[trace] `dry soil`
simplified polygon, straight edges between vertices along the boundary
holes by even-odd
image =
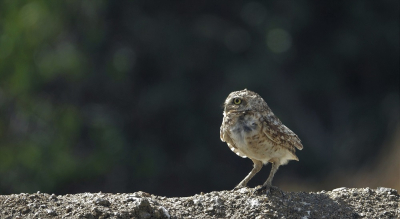
[[[247,188],[229,191],[217,191],[203,194],[198,194],[188,197],[166,197],[140,192],[122,194],[96,193],[87,193],[60,195],[40,193],[29,194],[25,193],[8,195],[0,195],[0,219],[23,218],[248,218],[253,219],[272,218],[400,218],[399,193],[393,189],[380,187],[376,189],[364,188],[339,188],[331,191],[309,192],[284,192],[275,191],[268,195],[264,194],[253,194],[253,189]]]

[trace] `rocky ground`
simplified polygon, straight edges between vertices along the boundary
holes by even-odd
[[[233,191],[221,191],[195,195],[190,197],[175,197],[171,198],[153,195],[145,192],[139,192],[124,194],[90,193],[59,195],[40,193],[28,194],[24,193],[8,195],[0,195],[0,219],[23,218],[253,218],[257,219],[266,218],[394,218],[400,218],[399,193],[393,189],[380,187],[376,189],[364,188],[359,189],[339,188],[332,191],[308,192],[283,192],[275,191],[268,196],[264,194],[253,195],[253,189],[245,188]]]

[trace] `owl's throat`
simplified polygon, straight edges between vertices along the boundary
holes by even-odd
[[[237,136],[242,140],[248,135],[249,135],[254,131],[256,131],[258,127],[256,122],[254,121],[253,117],[244,114],[237,116],[237,120],[236,122],[231,130],[233,134]]]

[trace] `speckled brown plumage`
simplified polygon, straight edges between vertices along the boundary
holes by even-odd
[[[271,189],[273,177],[279,166],[285,164],[290,160],[299,160],[295,153],[296,148],[300,150],[304,148],[301,142],[297,135],[284,125],[273,113],[261,96],[254,92],[246,89],[239,91],[231,92],[224,103],[223,121],[220,130],[220,136],[221,140],[227,143],[231,150],[241,157],[248,157],[253,161],[254,165],[253,169],[239,184],[236,188],[240,188],[246,186],[248,182],[261,168],[263,164],[272,163],[272,167],[270,175],[261,188]]]

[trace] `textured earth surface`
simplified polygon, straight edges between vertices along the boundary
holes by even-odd
[[[262,194],[253,194],[253,189],[245,188],[238,190],[203,193],[188,197],[174,197],[170,198],[149,194],[145,192],[140,192],[122,194],[96,193],[88,193],[59,195],[40,193],[29,194],[25,193],[8,195],[0,195],[0,219],[23,218],[253,218],[257,219],[266,218],[394,218],[400,218],[399,193],[393,189],[380,187],[376,189],[364,188],[357,189],[351,188],[339,188],[331,191],[309,192],[284,192],[274,191],[268,195]]]

